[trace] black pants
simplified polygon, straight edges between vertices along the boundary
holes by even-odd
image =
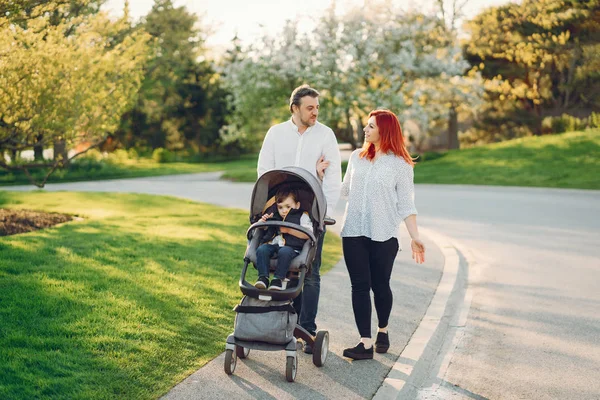
[[[398,252],[399,247],[397,238],[392,238],[384,242],[377,242],[365,237],[343,237],[343,249],[345,262],[350,276],[352,291],[352,303],[356,324],[361,337],[371,337],[371,304],[370,291],[373,290],[375,306],[378,318],[378,326],[382,328],[387,326],[392,307],[393,297],[389,283],[395,258]]]

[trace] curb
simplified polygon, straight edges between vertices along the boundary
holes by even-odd
[[[419,230],[439,247],[445,259],[442,275],[434,296],[428,308],[419,325],[411,337],[409,341],[373,398],[374,400],[394,399],[399,398],[399,394],[407,383],[410,385],[411,375],[417,363],[424,353],[439,325],[443,317],[458,276],[460,262],[458,246],[449,238],[432,230],[419,227]],[[466,296],[460,308],[459,326],[465,326],[472,299],[472,291],[468,287]],[[462,337],[456,339],[456,331],[452,336],[452,345],[450,350],[444,357],[440,371],[444,376],[449,365],[456,346]],[[464,256],[464,252],[460,251]]]

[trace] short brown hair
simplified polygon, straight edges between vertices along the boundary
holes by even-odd
[[[319,97],[319,92],[308,85],[305,84],[295,88],[290,97],[289,106],[290,112],[293,112],[292,107],[293,105],[300,106],[301,99],[306,96],[309,96],[315,98]]]
[[[278,190],[275,196],[276,203],[278,204],[282,202],[289,197],[292,197],[293,201],[297,203],[298,201],[298,193],[296,190],[287,188],[283,188],[283,189]]]

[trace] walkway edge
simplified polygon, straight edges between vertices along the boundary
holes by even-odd
[[[423,318],[396,362],[373,398],[375,400],[393,399],[397,398],[400,392],[410,377],[414,367],[423,354],[442,317],[458,276],[459,264],[459,254],[451,239],[430,229],[420,227],[419,230],[439,247],[445,259],[442,275],[434,296]]]

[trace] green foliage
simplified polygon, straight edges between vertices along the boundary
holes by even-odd
[[[474,70],[480,72],[485,79],[486,103],[480,113],[473,132],[469,132],[469,136],[482,140],[487,133],[487,142],[530,135],[541,135],[546,129],[561,130],[573,125],[573,121],[556,120],[552,129],[552,121],[543,122],[547,115],[585,113],[600,107],[600,13],[599,1],[525,0],[520,2],[487,9],[467,24],[471,37],[465,44],[466,55]]]
[[[162,148],[158,148],[153,151],[152,157],[155,162],[160,163],[167,163],[174,162],[175,158],[174,154],[170,151],[166,149]]]
[[[128,28],[128,22],[123,19],[112,22],[104,13],[71,15],[71,8],[56,2],[46,2],[32,9],[25,7],[20,15],[0,15],[0,115],[0,155],[7,151],[13,154],[10,164],[0,157],[0,166],[7,169],[25,169],[29,164],[23,165],[15,164],[18,152],[34,148],[42,149],[50,145],[71,147],[79,142],[84,146],[99,142],[117,128],[121,114],[130,107],[140,86],[143,66],[148,49],[147,44],[148,36],[141,31],[132,33],[119,43],[113,43],[113,38]],[[57,156],[58,162],[38,160],[32,167],[61,165],[65,160]],[[13,23],[13,19],[20,19],[20,23]]]
[[[280,33],[263,37],[257,44],[244,49],[237,42],[224,61],[223,76],[225,87],[231,94],[229,101],[232,112],[222,133],[222,137],[255,147],[259,146],[269,126],[289,118],[288,102],[292,89],[306,82],[319,90],[321,109],[319,118],[333,129],[339,139],[356,145],[361,138],[364,120],[370,109],[389,108],[399,115],[419,121],[422,127],[428,127],[429,121],[445,116],[451,102],[456,103],[456,107],[469,108],[480,91],[477,75],[463,76],[468,67],[457,44],[449,39],[438,18],[417,13],[407,13],[392,6],[390,2],[377,2],[378,13],[371,13],[359,8],[350,8],[339,16],[333,6],[320,17],[316,29],[307,36],[300,33],[298,20],[288,22]]]
[[[225,101],[226,93],[220,88],[220,79],[209,61],[203,59],[206,53],[203,47],[204,33],[198,27],[198,18],[183,7],[174,7],[172,0],[158,0],[138,28],[149,33],[153,39],[152,44],[152,54],[147,66],[136,106],[132,111],[123,115],[120,128],[115,136],[125,148],[163,148],[175,151],[190,149],[197,153],[212,153],[220,147],[219,132],[227,112]]]

